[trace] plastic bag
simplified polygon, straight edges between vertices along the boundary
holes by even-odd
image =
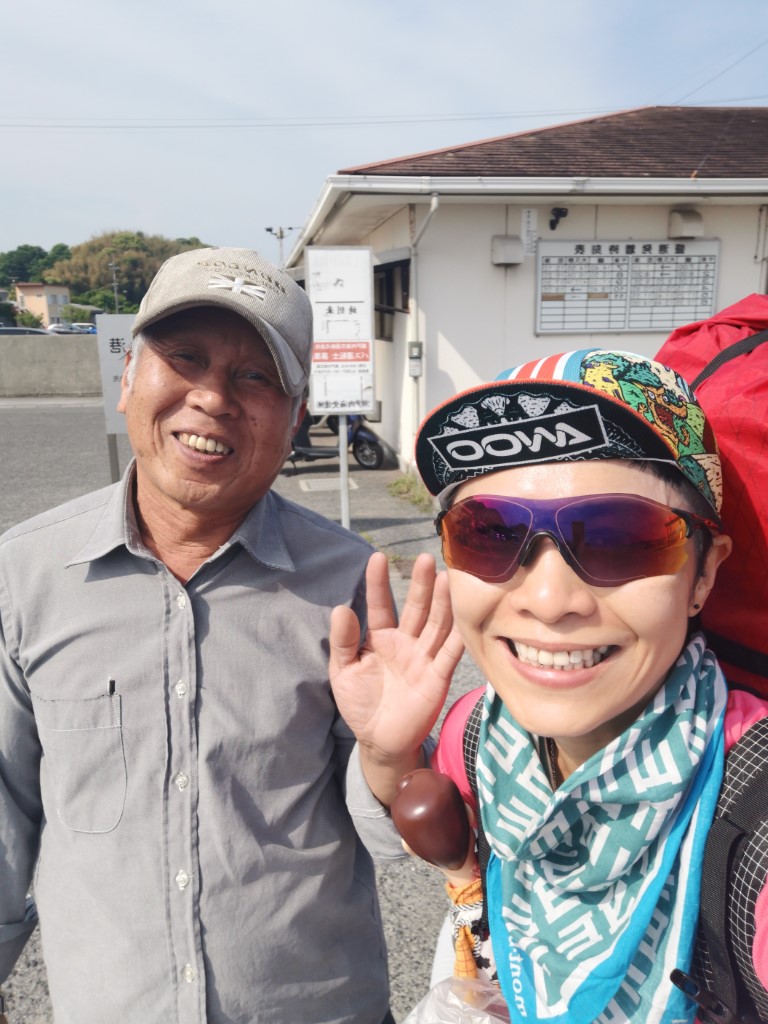
[[[472,979],[448,978],[438,983],[408,1015],[402,1024],[510,1024],[510,1015],[499,988],[489,982]]]

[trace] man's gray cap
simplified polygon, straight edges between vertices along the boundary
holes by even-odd
[[[291,397],[303,394],[309,378],[312,349],[312,306],[305,291],[286,274],[254,251],[240,248],[204,248],[185,252],[169,258],[159,269],[142,301],[132,329],[134,336],[169,316],[184,310],[204,306],[213,306],[230,310],[244,318],[259,332],[273,356],[284,391]]]

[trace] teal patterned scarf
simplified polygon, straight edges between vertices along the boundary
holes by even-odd
[[[489,922],[500,981],[513,1020],[554,1024],[683,1024],[693,1020],[695,1006],[668,981],[672,968],[689,966],[695,937],[704,844],[714,811],[723,771],[723,720],[727,693],[722,673],[699,633],[689,643],[646,711],[619,737],[583,764],[553,793],[531,736],[514,721],[490,686],[486,694],[477,765],[481,817],[492,851],[487,876]]]

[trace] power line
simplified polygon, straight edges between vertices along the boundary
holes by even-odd
[[[69,119],[65,122],[46,119],[6,120],[0,121],[0,129],[30,131],[75,131],[94,132],[117,131],[121,132],[207,130],[221,131],[240,130],[299,129],[333,127],[354,127],[508,120],[537,118],[606,115],[626,110],[631,104],[616,108],[591,108],[473,113],[437,114],[367,115],[302,117],[278,119],[245,118],[187,119],[140,118],[114,119]],[[766,95],[711,100],[694,106],[708,106],[766,99]],[[710,81],[729,70],[727,67]],[[767,39],[751,53],[768,43]],[[709,83],[705,83],[694,91],[698,91]]]
[[[675,102],[680,103],[695,93],[698,92],[736,66],[741,63],[768,43],[768,38],[764,40],[711,77],[703,83],[681,97]]]

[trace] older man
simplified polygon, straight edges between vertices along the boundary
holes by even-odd
[[[33,882],[56,1021],[84,1024],[355,1022],[377,1024],[389,1019],[385,955],[371,861],[357,838],[342,795],[353,738],[336,711],[327,678],[329,616],[334,604],[345,604],[364,614],[364,572],[370,549],[361,539],[271,492],[303,410],[311,356],[311,309],[306,295],[289,277],[247,249],[204,249],[173,257],[160,269],[138,312],[120,400],[135,458],[121,483],[78,499],[12,529],[0,541],[0,979],[8,975],[38,915],[26,893]]]

